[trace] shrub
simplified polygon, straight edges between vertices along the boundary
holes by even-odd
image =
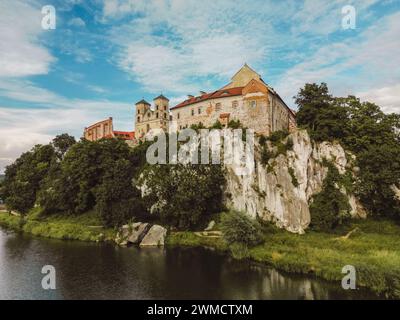
[[[278,142],[280,142],[288,136],[289,134],[288,130],[280,130],[273,132],[269,137],[269,139],[272,143],[273,145],[277,145]]]
[[[292,180],[292,184],[296,187],[300,186],[299,185],[299,183],[296,176],[295,177],[294,169],[291,167],[288,168],[289,175],[290,175]]]
[[[236,211],[232,211],[227,213],[222,214],[221,219],[221,229],[225,240],[229,245],[238,244],[244,245],[247,247],[254,246],[258,244],[262,243],[263,239],[261,229],[261,227],[257,221],[250,218],[245,214],[241,212]]]
[[[261,163],[264,165],[268,164],[268,162],[271,158],[275,157],[274,156],[273,152],[269,151],[267,146],[265,145],[264,145],[261,151]]]
[[[267,140],[267,138],[263,135],[262,134],[259,138],[259,143],[262,147],[263,146],[266,144]]]
[[[324,182],[322,191],[313,197],[310,207],[311,219],[311,226],[314,230],[331,231],[346,221],[350,216],[349,212],[350,208],[347,198],[343,193],[341,193],[337,186],[338,181],[337,176],[338,172],[330,168],[327,176]]]

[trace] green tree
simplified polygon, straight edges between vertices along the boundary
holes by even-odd
[[[55,159],[55,153],[54,148],[50,145],[37,145],[31,150],[24,153],[12,164],[7,167],[5,173],[5,179],[3,183],[3,195],[6,204],[9,209],[25,214],[35,205],[37,192],[39,191],[42,181],[46,176],[51,166]]]
[[[316,230],[329,232],[345,222],[350,216],[350,207],[347,198],[339,189],[339,178],[340,176],[338,171],[334,165],[330,165],[327,176],[324,181],[322,191],[319,193],[313,196],[312,202],[310,206],[311,222],[311,227]]]
[[[207,222],[208,218],[214,213],[220,212],[222,208],[223,187],[225,183],[222,167],[219,165],[188,165],[178,164],[176,165],[158,165],[148,166],[143,173],[139,183],[146,191],[144,198],[146,206],[151,213],[155,215],[165,224],[181,229],[193,229]]]
[[[53,139],[52,144],[59,159],[62,159],[66,153],[76,142],[75,137],[71,136],[66,133],[63,134],[59,135],[58,135]]]
[[[339,104],[334,102],[335,100],[329,92],[326,82],[319,85],[315,84],[306,84],[295,97],[295,101],[299,108],[296,117],[298,125],[308,129],[311,136],[314,140],[319,141],[338,139],[342,138],[346,133],[344,124],[347,119],[346,109]]]
[[[363,204],[372,215],[395,217],[400,218],[400,205],[394,194],[393,185],[400,186],[400,114],[386,114],[375,104],[368,102],[362,102],[354,96],[342,97],[331,97],[326,84],[307,84],[299,93],[296,98],[299,109],[297,116],[298,124],[308,129],[311,135],[316,141],[338,139],[344,147],[356,155],[356,165],[360,169],[357,175],[355,192],[360,198]]]
[[[49,179],[45,189],[41,192],[40,203],[43,207],[44,211],[48,213],[57,212],[65,212],[71,214],[82,214],[93,208],[96,204],[96,189],[103,181],[103,176],[112,169],[115,164],[120,160],[130,160],[131,154],[130,148],[124,141],[115,139],[105,139],[95,142],[83,140],[73,145],[65,155],[59,167],[53,172],[53,178]]]
[[[134,218],[139,218],[140,220],[148,218],[148,215],[143,205],[140,192],[133,184],[134,167],[131,161],[124,159],[120,159],[115,162],[103,176],[101,185],[97,187],[95,194],[96,194],[96,210],[101,218],[105,226],[112,227],[119,226]]]

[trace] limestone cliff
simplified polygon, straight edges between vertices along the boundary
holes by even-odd
[[[351,168],[352,156],[346,154],[340,144],[325,142],[318,144],[312,142],[306,131],[299,130],[290,134],[286,139],[293,139],[293,148],[285,153],[269,160],[268,164],[262,164],[260,160],[260,146],[256,145],[255,157],[256,165],[252,175],[237,176],[231,166],[226,166],[227,174],[226,205],[230,208],[246,212],[253,217],[257,216],[262,219],[275,222],[278,226],[295,233],[303,233],[310,223],[310,213],[309,206],[312,196],[321,191],[323,182],[329,169],[323,165],[325,159],[333,163],[341,175]],[[365,216],[365,212],[357,200],[353,195],[348,195],[342,187],[342,193],[346,194],[351,208],[351,215],[356,216]]]

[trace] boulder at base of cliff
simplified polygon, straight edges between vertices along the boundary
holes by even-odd
[[[167,229],[159,225],[153,225],[147,233],[143,239],[140,244],[141,247],[152,246],[163,246],[165,242],[165,238],[167,233]]]
[[[137,222],[139,223],[132,223],[130,233],[127,239],[127,242],[130,243],[135,244],[139,244],[146,235],[149,230],[152,226],[148,223],[143,223]]]

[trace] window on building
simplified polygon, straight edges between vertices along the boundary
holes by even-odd
[[[148,116],[149,119],[151,115],[150,114],[150,113],[147,114]]]
[[[164,106],[164,111],[168,110],[167,109],[167,106]]]
[[[164,119],[167,119],[167,113],[164,113]]]
[[[157,111],[156,116],[156,118],[159,118],[159,113]]]
[[[172,121],[173,119],[172,115],[170,115],[169,120]]]
[[[216,111],[222,110],[221,109],[221,103],[216,103],[215,108],[216,106]]]
[[[200,106],[198,109],[198,114],[201,114],[202,110]]]
[[[159,106],[158,105],[155,106],[157,111],[158,109],[159,111]]]
[[[238,107],[238,100],[237,102],[236,100],[232,102],[232,108],[235,109]]]
[[[180,113],[177,113],[177,119],[180,119]]]
[[[191,109],[191,115],[194,116],[194,109]]]
[[[257,106],[257,102],[255,100],[251,100],[249,103],[249,104],[251,108],[255,108]]]

